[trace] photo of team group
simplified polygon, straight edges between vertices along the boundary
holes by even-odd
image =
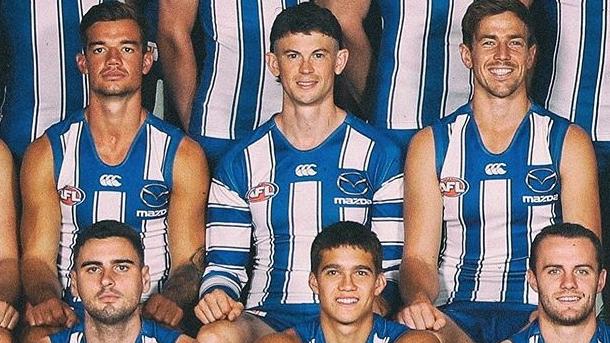
[[[605,48],[610,31],[608,0],[0,0],[0,178],[5,185],[0,193],[0,342],[285,343],[447,343],[610,342],[610,286],[606,289],[610,219],[610,58]]]

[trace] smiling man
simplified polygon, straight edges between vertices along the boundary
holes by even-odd
[[[150,280],[149,267],[144,264],[144,250],[139,235],[127,225],[111,220],[99,222],[84,230],[78,237],[74,247],[75,263],[70,273],[72,294],[81,298],[84,306],[84,320],[73,327],[55,334],[43,341],[55,343],[107,342],[118,343],[146,342],[155,343],[185,343],[195,341],[175,330],[164,327],[153,321],[142,319],[139,305],[142,293],[148,291],[151,285]]]
[[[532,342],[581,343],[595,342],[600,343],[610,342],[610,328],[602,321],[596,323],[595,310],[596,295],[601,292],[606,280],[606,272],[602,264],[603,252],[600,241],[591,231],[579,225],[566,223],[545,227],[532,243],[528,274],[528,283],[539,294],[538,319],[529,325],[527,329],[515,335],[507,342],[520,343]]]
[[[267,55],[267,67],[281,83],[283,90],[282,110],[226,154],[215,171],[210,193],[206,267],[200,292],[201,299],[194,312],[204,324],[197,337],[200,342],[250,342],[267,334],[283,330],[320,314],[317,299],[307,284],[310,266],[307,260],[313,238],[325,227],[342,220],[350,220],[362,223],[378,234],[383,245],[384,268],[389,283],[381,297],[376,298],[375,309],[384,314],[397,304],[397,271],[402,248],[402,167],[399,148],[377,131],[335,105],[333,95],[335,76],[343,71],[349,52],[342,48],[341,28],[331,12],[308,2],[285,10],[278,15],[271,30],[271,51]],[[252,278],[249,293],[242,294],[249,274]],[[245,271],[252,253],[253,259],[251,275]],[[238,300],[243,296],[247,298],[245,308]]]
[[[526,324],[537,303],[536,293],[527,286],[526,275],[530,244],[543,227],[563,220],[581,224],[600,235],[600,216],[595,157],[590,139],[581,128],[531,102],[527,94],[526,81],[535,59],[536,47],[532,29],[532,20],[527,7],[517,0],[476,0],[469,7],[462,21],[463,40],[460,49],[463,64],[473,72],[474,91],[472,101],[415,135],[409,149],[405,170],[405,245],[401,275],[401,292],[407,305],[399,317],[411,327],[437,329],[444,326],[447,314],[477,342],[495,342],[507,338]]]

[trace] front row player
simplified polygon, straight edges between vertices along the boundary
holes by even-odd
[[[375,233],[361,224],[347,221],[335,224],[325,229],[315,237],[311,250],[311,271],[308,284],[320,300],[320,317],[314,320],[298,324],[294,328],[262,338],[258,343],[331,343],[348,342],[352,343],[393,342],[440,342],[432,332],[409,330],[406,326],[387,320],[373,312],[374,299],[379,296],[386,285],[386,279],[382,269],[382,246]]]
[[[504,342],[520,343],[535,342],[568,342],[572,343],[587,342],[605,343],[610,341],[610,328],[601,321],[596,322],[595,311],[596,295],[605,287],[606,271],[602,266],[602,249],[600,241],[593,232],[577,224],[564,223],[545,227],[532,242],[528,274],[528,283],[539,294],[538,318],[525,329]]]
[[[148,291],[151,285],[148,265],[144,265],[144,249],[139,235],[127,225],[113,220],[106,220],[95,223],[78,235],[74,249],[75,263],[71,272],[71,293],[81,298],[84,308],[84,320],[74,326],[47,337],[42,341],[55,343],[114,342],[181,343],[194,342],[193,339],[175,330],[164,327],[152,320],[142,319],[140,305],[142,293]]]

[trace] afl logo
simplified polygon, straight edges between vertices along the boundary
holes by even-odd
[[[147,184],[141,189],[140,197],[143,203],[150,207],[157,208],[165,206],[169,202],[169,198],[170,192],[166,185],[160,184]]]
[[[456,197],[460,196],[464,194],[468,191],[469,187],[468,183],[464,180],[460,178],[456,177],[445,177],[440,180],[440,189],[442,196],[449,197]]]
[[[256,186],[250,189],[247,194],[247,198],[249,203],[253,203],[265,201],[270,199],[275,196],[279,192],[279,188],[276,184],[269,182],[261,182]]]
[[[549,168],[537,168],[529,171],[527,175],[525,181],[528,187],[533,191],[537,193],[545,193],[550,191],[554,188],[557,183],[557,175],[555,171]]]
[[[85,193],[79,188],[67,185],[57,191],[61,201],[64,205],[71,206],[75,206],[83,202],[85,198]]]

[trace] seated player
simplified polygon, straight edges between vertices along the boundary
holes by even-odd
[[[602,264],[603,252],[600,241],[591,231],[577,224],[564,223],[545,227],[532,242],[528,274],[528,284],[539,294],[538,318],[525,329],[513,336],[506,342],[519,343],[537,342],[568,343],[606,343],[610,342],[610,328],[602,321],[597,322],[595,315],[596,294],[600,293],[604,287],[607,273]]]
[[[341,73],[348,57],[348,51],[341,48],[341,28],[332,13],[309,2],[285,9],[277,16],[271,31],[271,52],[266,55],[268,68],[281,82],[283,89],[283,109],[226,154],[216,169],[210,192],[207,234],[207,263],[200,291],[201,299],[194,312],[204,324],[198,335],[199,342],[251,342],[264,335],[287,329],[302,321],[319,316],[319,305],[307,282],[311,268],[308,260],[300,257],[309,255],[312,241],[323,228],[342,220],[361,222],[377,234],[383,246],[384,268],[388,283],[381,297],[375,298],[375,312],[385,314],[400,304],[396,282],[403,242],[402,209],[403,182],[400,149],[380,132],[335,105],[333,94],[335,76]],[[242,293],[251,274],[251,286],[246,294]],[[247,298],[245,308],[238,300],[242,297]],[[252,257],[252,274],[246,269]]]
[[[66,329],[43,339],[43,342],[60,343],[81,343],[89,342],[128,343],[137,342],[180,343],[195,342],[193,339],[173,329],[167,328],[154,321],[142,318],[140,304],[140,299],[143,292],[147,292],[151,285],[150,280],[149,267],[144,264],[144,249],[139,234],[127,225],[113,220],[105,220],[94,224],[80,233],[74,245],[74,264],[70,273],[72,294],[81,298],[84,309],[84,319],[71,328]]]
[[[410,331],[406,326],[387,320],[373,312],[374,299],[379,296],[386,285],[386,280],[382,270],[382,247],[375,233],[361,224],[353,222],[340,222],[325,229],[317,235],[312,244],[311,255],[311,263],[312,271],[309,277],[309,285],[320,300],[320,315],[317,319],[300,323],[284,332],[263,337],[256,343],[302,343],[365,343],[382,342],[386,343],[399,342],[436,342],[440,341],[431,332],[421,331]]]

